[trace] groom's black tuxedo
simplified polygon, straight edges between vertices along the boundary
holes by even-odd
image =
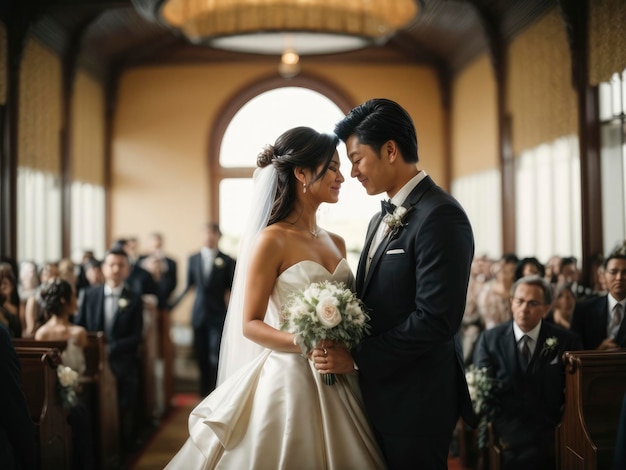
[[[561,418],[564,401],[565,373],[561,357],[564,351],[581,350],[582,344],[578,336],[562,327],[543,321],[540,329],[536,347],[526,371],[520,367],[518,348],[511,321],[510,321],[483,332],[479,338],[474,354],[474,364],[478,367],[487,367],[493,376],[502,381],[502,390],[498,395],[498,407],[493,421],[496,437],[503,449],[504,469],[522,469],[531,468],[537,470],[555,468],[555,429]],[[553,348],[546,344],[546,338],[556,338],[557,342]]]
[[[357,293],[370,311],[372,332],[352,353],[358,366],[364,402],[376,433],[407,436],[445,435],[451,432],[460,414],[471,425],[474,419],[463,367],[463,356],[458,332],[465,308],[466,293],[474,250],[473,233],[466,214],[455,199],[436,185],[430,177],[426,177],[412,191],[402,205],[409,210],[403,218],[404,226],[386,236],[377,248],[366,275],[366,259],[381,216],[372,218],[357,273]]]

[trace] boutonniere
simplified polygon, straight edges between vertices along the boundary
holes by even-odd
[[[121,311],[127,307],[128,307],[129,303],[128,299],[124,297],[120,297],[118,300],[118,306]]]
[[[387,233],[391,233],[391,237],[392,239],[396,236],[400,229],[406,225],[403,221],[406,216],[412,208],[412,207],[408,209],[402,206],[397,206],[393,212],[384,216],[383,222],[388,226]]]
[[[218,268],[222,268],[223,267],[225,263],[223,258],[218,256],[218,257],[215,258],[214,262],[214,266]]]
[[[558,344],[558,340],[556,337],[552,336],[552,337],[547,338],[544,343],[541,353],[542,356],[546,356],[551,353],[557,350]]]

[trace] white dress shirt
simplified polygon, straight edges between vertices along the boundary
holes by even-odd
[[[425,171],[422,170],[405,184],[394,196],[390,201],[397,207],[401,206],[412,191],[427,175]],[[367,271],[378,247],[384,238],[388,227],[381,219],[376,233],[373,239],[368,253],[366,269]]]

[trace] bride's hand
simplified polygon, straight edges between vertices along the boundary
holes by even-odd
[[[315,368],[322,373],[347,374],[354,372],[354,361],[349,351],[343,343],[336,343],[329,341],[319,342],[317,347],[311,351],[310,359],[314,362]]]

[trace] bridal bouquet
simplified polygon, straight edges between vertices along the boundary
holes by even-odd
[[[344,343],[349,350],[360,342],[364,335],[369,332],[370,327],[367,323],[369,317],[365,311],[365,306],[345,284],[331,281],[322,281],[310,284],[305,290],[293,292],[282,311],[281,329],[295,334],[299,344],[304,352],[314,349],[320,340],[329,340]],[[336,379],[333,373],[323,374],[324,383],[328,385],[334,384]]]
[[[57,368],[57,372],[58,382],[60,390],[61,400],[64,407],[69,408],[76,404],[77,398],[75,388],[79,380],[79,374],[71,368],[60,364]]]

